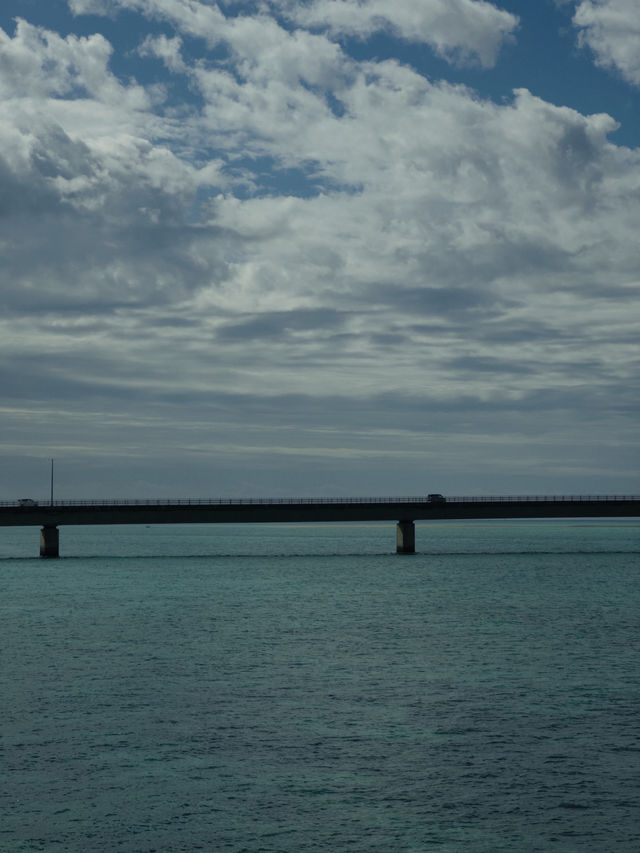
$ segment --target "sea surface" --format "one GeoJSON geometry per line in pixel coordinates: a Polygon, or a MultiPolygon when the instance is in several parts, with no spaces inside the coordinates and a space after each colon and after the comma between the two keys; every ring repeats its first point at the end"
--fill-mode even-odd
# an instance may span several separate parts
{"type": "Polygon", "coordinates": [[[416,524],[417,554],[396,556],[394,524],[131,527],[61,527],[59,560],[40,560],[37,528],[0,529],[0,671],[2,739],[0,762],[0,850],[146,853],[203,850],[236,853],[324,851],[486,853],[637,853],[640,849],[640,524],[637,520],[442,522],[416,524]]]}

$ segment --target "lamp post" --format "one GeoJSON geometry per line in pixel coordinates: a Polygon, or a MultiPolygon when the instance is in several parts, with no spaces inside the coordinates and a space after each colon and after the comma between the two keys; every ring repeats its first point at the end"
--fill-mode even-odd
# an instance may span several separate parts
{"type": "Polygon", "coordinates": [[[54,502],[54,461],[52,457],[51,461],[51,465],[50,488],[50,505],[53,506],[54,502]]]}

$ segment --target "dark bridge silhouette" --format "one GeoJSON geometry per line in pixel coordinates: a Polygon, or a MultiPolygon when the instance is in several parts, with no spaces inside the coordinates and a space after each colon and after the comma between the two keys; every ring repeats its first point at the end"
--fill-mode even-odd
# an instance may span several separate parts
{"type": "Polygon", "coordinates": [[[30,501],[0,502],[0,526],[41,526],[40,556],[56,558],[59,554],[59,525],[87,525],[221,523],[231,524],[263,523],[396,521],[397,527],[397,553],[415,553],[415,521],[439,520],[614,517],[640,517],[640,496],[541,496],[480,497],[436,497],[370,498],[314,498],[185,500],[165,501],[141,500],[103,501],[79,500],[40,504],[30,501]]]}

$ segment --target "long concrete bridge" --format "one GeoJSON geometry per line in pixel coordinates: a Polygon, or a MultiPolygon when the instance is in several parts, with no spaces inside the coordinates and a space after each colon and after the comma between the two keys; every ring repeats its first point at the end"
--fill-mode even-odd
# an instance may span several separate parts
{"type": "Polygon", "coordinates": [[[216,523],[235,524],[249,523],[346,522],[387,521],[396,522],[397,537],[396,552],[403,554],[415,553],[415,521],[486,519],[516,519],[622,517],[640,517],[640,496],[524,496],[502,497],[446,497],[432,495],[428,497],[383,498],[324,498],[184,500],[168,501],[139,500],[103,501],[78,500],[41,504],[31,501],[0,502],[0,526],[37,526],[41,528],[40,556],[59,557],[59,525],[88,525],[216,523]]]}

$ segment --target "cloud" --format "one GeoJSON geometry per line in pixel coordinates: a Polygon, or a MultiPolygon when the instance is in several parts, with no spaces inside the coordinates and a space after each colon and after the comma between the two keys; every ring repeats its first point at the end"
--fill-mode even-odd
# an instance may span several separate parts
{"type": "Polygon", "coordinates": [[[107,67],[113,47],[101,36],[63,38],[52,32],[18,21],[13,39],[0,30],[0,61],[4,70],[2,106],[0,112],[0,217],[4,221],[1,242],[8,279],[3,290],[7,310],[74,310],[91,305],[94,311],[107,305],[140,304],[151,298],[174,299],[215,274],[224,278],[224,264],[206,250],[194,252],[194,245],[204,240],[204,229],[189,229],[184,214],[197,188],[217,180],[215,161],[199,169],[178,156],[166,145],[153,141],[156,122],[152,100],[138,83],[121,84],[107,67]]]}
{"type": "MultiPolygon", "coordinates": [[[[612,144],[613,119],[554,106],[521,88],[499,105],[465,86],[428,80],[401,60],[355,60],[338,38],[389,27],[375,4],[263,5],[259,14],[225,15],[219,7],[178,0],[73,0],[75,14],[132,12],[146,17],[137,53],[128,54],[128,75],[118,72],[118,44],[102,35],[66,36],[21,21],[11,37],[0,31],[2,103],[0,110],[0,242],[4,268],[0,325],[7,407],[56,412],[61,437],[74,413],[92,412],[93,437],[73,437],[88,453],[113,441],[111,453],[152,458],[173,443],[178,454],[229,460],[295,458],[305,471],[317,457],[352,459],[361,476],[368,459],[394,458],[414,477],[412,459],[470,459],[475,451],[506,468],[498,435],[525,445],[544,432],[561,460],[575,431],[589,424],[587,443],[613,440],[606,413],[615,413],[617,439],[630,449],[638,364],[634,315],[639,295],[637,234],[640,227],[640,154],[612,144]],[[161,94],[179,86],[186,94],[180,104],[161,94]]],[[[489,3],[450,4],[446,30],[438,3],[398,4],[394,34],[415,32],[489,62],[515,23],[489,3]]],[[[33,442],[47,445],[47,417],[33,426],[33,442]]],[[[16,430],[10,441],[26,453],[26,437],[16,430]]],[[[347,489],[337,472],[331,482],[347,489]]]]}
{"type": "MultiPolygon", "coordinates": [[[[333,37],[350,36],[365,40],[378,31],[386,31],[404,40],[427,44],[440,56],[452,62],[476,63],[489,68],[494,64],[501,46],[512,38],[518,24],[517,17],[484,0],[396,0],[392,12],[384,0],[319,0],[305,5],[289,0],[272,0],[260,6],[261,12],[225,17],[217,6],[191,0],[69,0],[70,9],[76,14],[115,14],[120,8],[136,11],[152,17],[168,20],[182,32],[205,39],[213,46],[226,39],[240,51],[240,40],[247,60],[251,55],[250,42],[264,49],[263,38],[268,38],[272,23],[268,13],[273,10],[302,28],[324,31],[333,37]]],[[[310,39],[310,33],[298,32],[302,39],[310,39]]]]}
{"type": "Polygon", "coordinates": [[[111,139],[103,146],[71,138],[60,126],[41,117],[22,115],[29,130],[0,128],[2,151],[0,158],[0,219],[3,223],[1,239],[6,279],[3,290],[5,311],[74,310],[143,303],[150,299],[172,300],[209,280],[214,268],[224,278],[224,263],[211,256],[207,248],[196,252],[194,247],[205,240],[205,229],[190,229],[184,222],[185,190],[177,180],[180,173],[187,187],[194,174],[162,148],[149,146],[141,141],[111,139]]]}
{"type": "Polygon", "coordinates": [[[488,67],[493,65],[502,44],[512,38],[518,22],[517,17],[497,8],[491,3],[474,0],[399,0],[392,8],[382,0],[369,0],[357,3],[340,0],[317,0],[309,4],[281,3],[298,25],[325,30],[333,36],[349,36],[365,39],[380,31],[386,31],[406,41],[427,43],[438,55],[450,61],[466,63],[473,62],[488,67]]]}
{"type": "Polygon", "coordinates": [[[638,48],[640,37],[640,8],[635,0],[578,0],[573,22],[580,31],[579,37],[581,45],[586,45],[593,51],[597,64],[606,68],[616,69],[626,81],[635,86],[640,86],[640,55],[638,48]]]}
{"type": "Polygon", "coordinates": [[[86,37],[78,37],[72,34],[62,37],[56,33],[30,24],[22,19],[17,19],[14,38],[10,37],[0,29],[0,96],[5,100],[12,98],[75,97],[92,97],[103,103],[123,103],[134,109],[145,109],[148,105],[147,97],[142,87],[136,85],[122,86],[108,70],[108,64],[113,48],[102,35],[96,34],[86,37]]]}
{"type": "Polygon", "coordinates": [[[150,19],[170,21],[182,32],[207,40],[212,46],[219,42],[218,29],[227,27],[227,20],[217,5],[199,0],[68,0],[68,6],[74,15],[101,15],[114,17],[122,10],[138,13],[150,19]]]}

